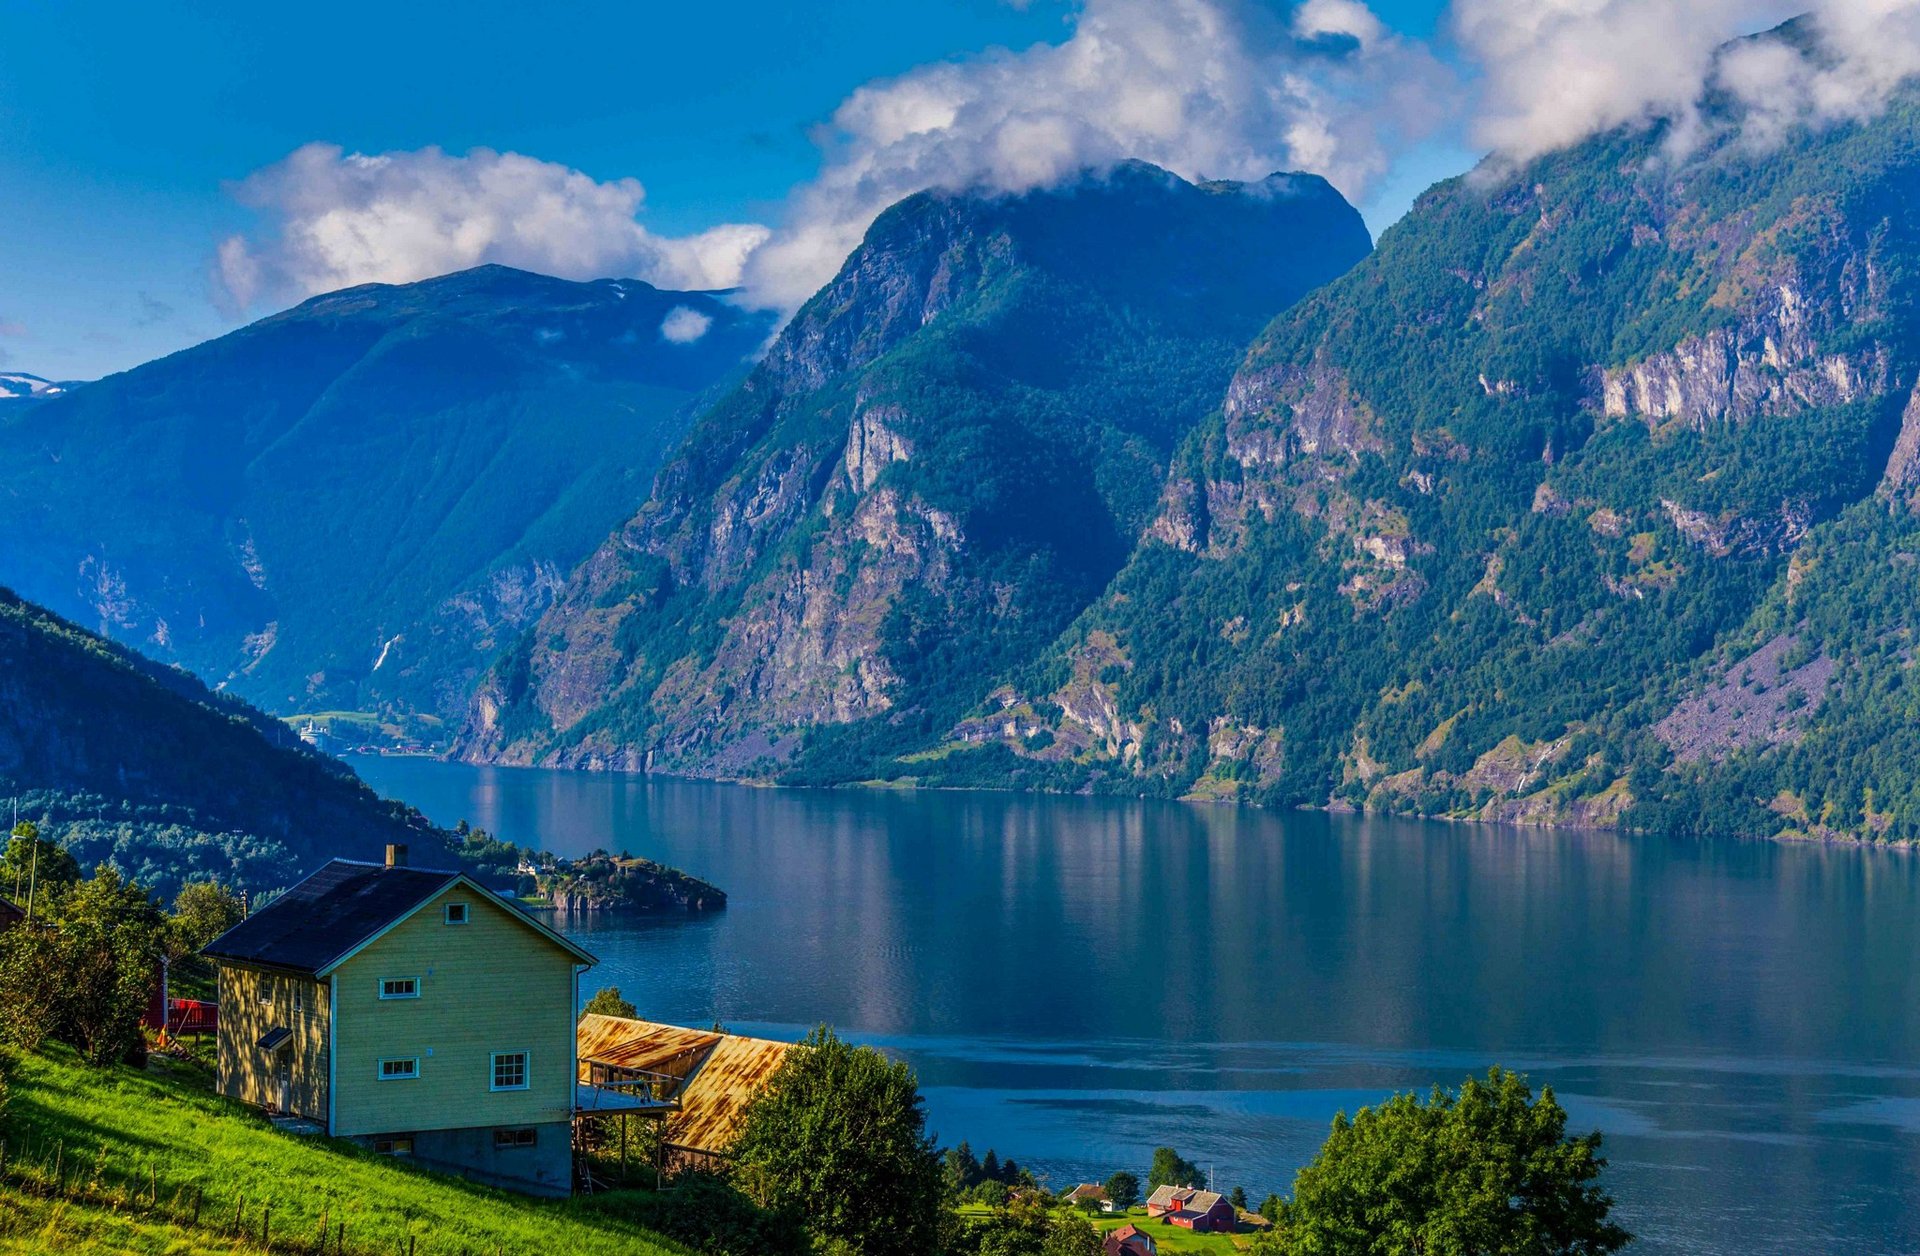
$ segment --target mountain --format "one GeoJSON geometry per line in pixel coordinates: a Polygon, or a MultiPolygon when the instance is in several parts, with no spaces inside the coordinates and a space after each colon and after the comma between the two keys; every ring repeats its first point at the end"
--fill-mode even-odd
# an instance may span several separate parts
{"type": "Polygon", "coordinates": [[[50,381],[35,375],[13,372],[0,372],[0,404],[12,401],[37,401],[48,400],[66,393],[80,386],[76,381],[50,381]]]}
{"type": "Polygon", "coordinates": [[[285,885],[290,876],[329,857],[379,858],[385,842],[410,843],[424,855],[445,840],[416,811],[378,798],[345,765],[305,746],[284,724],[206,686],[179,669],[152,662],[0,589],[0,798],[72,850],[86,871],[110,857],[135,880],[170,889],[196,876],[259,889],[285,885]]]}
{"type": "Polygon", "coordinates": [[[1170,453],[1213,405],[1245,343],[1271,315],[1364,257],[1370,242],[1358,214],[1318,177],[1280,174],[1255,184],[1192,183],[1138,162],[1049,191],[1016,196],[923,192],[884,212],[836,277],[800,311],[745,381],[698,422],[638,512],[573,575],[551,609],[506,653],[480,688],[458,748],[468,759],[813,779],[864,775],[876,761],[939,737],[1005,673],[1043,651],[1118,571],[1153,512],[1170,453]]]}
{"type": "MultiPolygon", "coordinates": [[[[1548,823],[1619,824],[1668,832],[1920,839],[1920,686],[1913,683],[1920,588],[1920,107],[1911,91],[1874,119],[1767,140],[1724,106],[1708,147],[1678,157],[1663,133],[1612,133],[1513,170],[1494,164],[1431,189],[1352,272],[1281,315],[1254,344],[1215,413],[1184,439],[1129,562],[1056,647],[918,759],[897,758],[882,775],[939,784],[979,780],[1548,823]]],[[[1792,28],[1763,37],[1797,52],[1792,28]]]]}
{"type": "Polygon", "coordinates": [[[218,339],[33,406],[0,410],[0,491],[9,523],[0,533],[0,576],[30,598],[273,710],[362,709],[457,712],[493,650],[541,611],[566,574],[629,512],[708,391],[736,377],[772,328],[711,294],[666,292],[626,279],[579,284],[492,266],[405,286],[369,285],[322,296],[218,339]]]}

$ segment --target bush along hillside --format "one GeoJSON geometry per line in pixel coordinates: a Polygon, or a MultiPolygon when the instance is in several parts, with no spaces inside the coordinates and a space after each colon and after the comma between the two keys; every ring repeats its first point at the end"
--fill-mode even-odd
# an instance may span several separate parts
{"type": "Polygon", "coordinates": [[[1357,213],[1318,177],[1279,175],[1257,184],[1189,183],[1156,168],[1133,163],[1053,190],[1018,196],[921,193],[884,212],[836,278],[800,311],[745,382],[699,421],[639,512],[574,575],[550,611],[501,659],[478,693],[459,749],[471,759],[823,781],[868,775],[899,750],[933,743],[1007,671],[1037,656],[1107,585],[1150,520],[1171,452],[1218,398],[1245,343],[1271,315],[1364,257],[1370,242],[1357,213]]]}
{"type": "Polygon", "coordinates": [[[0,486],[10,507],[0,538],[0,574],[26,597],[283,715],[312,710],[457,713],[491,655],[544,609],[566,574],[629,513],[708,392],[734,379],[771,327],[713,294],[666,292],[629,279],[577,284],[492,265],[409,285],[368,285],[325,295],[218,339],[48,400],[0,410],[0,486]]]}
{"type": "MultiPolygon", "coordinates": [[[[1429,190],[1365,263],[1277,319],[1251,350],[1216,412],[1181,444],[1136,552],[1044,663],[1025,670],[955,726],[937,754],[895,760],[885,775],[942,783],[1003,782],[1548,823],[1621,824],[1665,831],[1920,839],[1920,692],[1912,683],[1920,599],[1920,105],[1910,94],[1874,120],[1792,135],[1762,152],[1740,136],[1738,116],[1720,116],[1718,142],[1677,157],[1660,132],[1613,133],[1514,170],[1489,167],[1429,190]]],[[[1765,37],[1796,47],[1791,27],[1765,37]]]]}
{"type": "Polygon", "coordinates": [[[378,859],[386,843],[411,843],[422,856],[443,846],[446,836],[409,807],[378,798],[347,766],[304,745],[285,725],[173,668],[153,662],[0,589],[0,813],[33,821],[86,869],[109,860],[131,879],[170,891],[187,880],[205,879],[257,890],[284,886],[329,856],[378,859]]]}

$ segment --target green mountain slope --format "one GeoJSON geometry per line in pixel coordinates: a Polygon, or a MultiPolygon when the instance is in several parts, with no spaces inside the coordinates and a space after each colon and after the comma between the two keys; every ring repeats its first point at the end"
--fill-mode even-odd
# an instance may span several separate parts
{"type": "Polygon", "coordinates": [[[0,491],[9,523],[0,533],[0,576],[28,597],[279,712],[331,708],[456,711],[495,648],[545,607],[566,573],[632,509],[704,392],[736,374],[770,329],[710,295],[663,292],[632,280],[574,284],[496,266],[407,286],[370,285],[320,297],[230,335],[53,399],[0,412],[0,491]],[[666,316],[682,308],[675,330],[707,328],[694,340],[666,336],[666,316]]]}
{"type": "Polygon", "coordinates": [[[1277,319],[1250,352],[1217,412],[1182,446],[1136,554],[1050,658],[953,731],[946,758],[891,769],[931,781],[981,779],[1545,822],[1621,823],[1696,832],[1920,838],[1920,706],[1912,682],[1920,591],[1920,107],[1908,96],[1882,116],[1757,151],[1732,137],[1675,165],[1659,134],[1610,135],[1513,171],[1490,167],[1431,189],[1362,266],[1277,319]]]}
{"type": "Polygon", "coordinates": [[[644,767],[711,775],[783,774],[790,779],[841,779],[940,736],[1006,672],[1036,656],[1107,585],[1151,517],[1171,450],[1214,403],[1243,345],[1273,313],[1362,258],[1370,243],[1358,215],[1321,179],[1281,174],[1258,184],[1193,184],[1138,163],[1049,192],[1013,197],[921,193],[884,213],[836,278],[803,308],[746,381],[699,422],[638,513],[576,573],[554,606],[503,660],[480,690],[460,748],[470,758],[569,765],[644,767]]]}
{"type": "Polygon", "coordinates": [[[217,694],[183,671],[147,660],[0,589],[0,807],[41,823],[43,833],[68,845],[85,870],[110,857],[133,879],[168,890],[195,876],[258,889],[282,886],[326,857],[379,858],[386,842],[409,843],[425,857],[444,839],[413,809],[380,799],[343,764],[305,747],[285,725],[228,696],[217,694]]]}

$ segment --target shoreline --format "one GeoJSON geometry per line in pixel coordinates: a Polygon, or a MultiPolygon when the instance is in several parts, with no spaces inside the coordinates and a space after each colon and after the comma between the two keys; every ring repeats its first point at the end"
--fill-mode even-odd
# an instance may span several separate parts
{"type": "MultiPolygon", "coordinates": [[[[528,764],[480,763],[429,753],[341,754],[342,762],[357,758],[425,759],[448,765],[477,769],[550,772],[595,777],[622,777],[636,780],[715,785],[804,793],[862,792],[899,794],[922,793],[999,795],[1057,799],[1098,799],[1176,804],[1193,808],[1234,807],[1275,814],[1289,810],[1333,816],[1431,822],[1524,830],[1645,837],[1649,831],[1621,826],[1494,820],[1465,816],[1376,811],[1335,804],[1272,807],[1238,798],[1169,797],[1144,794],[1069,792],[985,786],[932,786],[880,781],[865,781],[828,785],[792,785],[766,780],[697,776],[616,768],[558,767],[528,764]]],[[[1829,835],[1779,833],[1734,837],[1732,841],[1912,852],[1920,848],[1920,842],[1829,835]]],[[[1697,841],[1729,839],[1693,838],[1697,841]]]]}

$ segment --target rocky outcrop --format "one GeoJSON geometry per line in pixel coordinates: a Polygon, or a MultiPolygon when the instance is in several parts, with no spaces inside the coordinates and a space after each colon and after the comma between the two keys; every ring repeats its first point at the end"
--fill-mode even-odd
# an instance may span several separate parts
{"type": "Polygon", "coordinates": [[[1828,693],[1836,672],[1836,661],[1822,654],[1806,655],[1796,637],[1784,634],[1771,639],[1750,654],[1724,669],[1711,685],[1680,703],[1654,726],[1654,733],[1680,761],[1721,760],[1751,746],[1791,744],[1803,736],[1810,719],[1828,693]]]}
{"type": "Polygon", "coordinates": [[[1920,386],[1916,386],[1902,413],[1901,426],[1881,481],[1881,491],[1896,501],[1903,501],[1914,510],[1920,510],[1920,386]]]}
{"type": "Polygon", "coordinates": [[[1859,316],[1853,304],[1870,296],[1855,290],[1864,285],[1865,264],[1855,257],[1842,267],[1842,291],[1810,297],[1792,273],[1766,290],[1770,299],[1756,302],[1736,325],[1717,329],[1622,367],[1596,368],[1591,373],[1594,404],[1607,419],[1636,417],[1652,426],[1670,422],[1700,430],[1716,422],[1742,423],[1762,418],[1778,418],[1880,395],[1889,387],[1890,369],[1887,348],[1877,345],[1850,352],[1823,352],[1821,340],[1850,315],[1859,316]]]}

